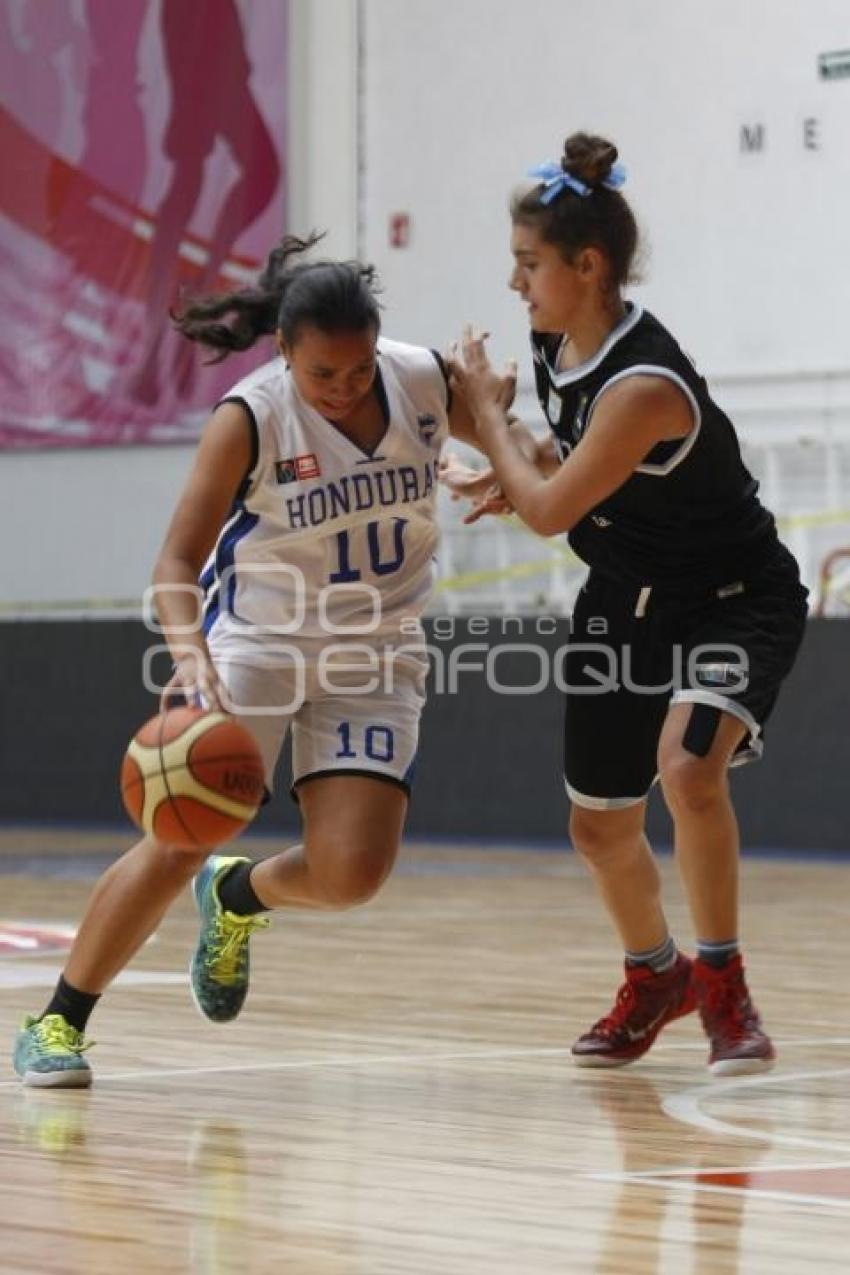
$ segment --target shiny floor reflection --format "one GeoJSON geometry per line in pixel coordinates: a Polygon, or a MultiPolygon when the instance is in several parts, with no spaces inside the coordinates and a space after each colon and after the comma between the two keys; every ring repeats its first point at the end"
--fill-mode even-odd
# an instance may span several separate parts
{"type": "MultiPolygon", "coordinates": [[[[850,1234],[850,1041],[839,978],[824,975],[845,963],[847,940],[835,901],[850,883],[850,870],[838,866],[748,862],[754,989],[780,1045],[780,1067],[768,1076],[709,1081],[699,1027],[694,1018],[672,1025],[648,1058],[633,1070],[601,1073],[575,1070],[567,1058],[569,1041],[608,1001],[618,973],[611,945],[577,865],[568,857],[529,853],[421,850],[419,871],[397,877],[374,907],[340,917],[280,916],[255,946],[255,983],[240,1021],[220,1029],[197,1018],[181,975],[196,932],[190,901],[182,902],[133,967],[143,979],[116,984],[93,1020],[95,1087],[90,1093],[24,1091],[8,1073],[0,1082],[0,1271],[211,1275],[279,1271],[319,1275],[745,1275],[843,1271],[850,1234]],[[791,979],[775,963],[791,908],[807,943],[791,979]]],[[[86,884],[15,876],[6,880],[5,915],[60,923],[78,915],[86,884]]],[[[48,983],[59,956],[0,961],[0,1019],[8,1037],[20,1012],[37,1007],[36,969],[48,983]]]]}

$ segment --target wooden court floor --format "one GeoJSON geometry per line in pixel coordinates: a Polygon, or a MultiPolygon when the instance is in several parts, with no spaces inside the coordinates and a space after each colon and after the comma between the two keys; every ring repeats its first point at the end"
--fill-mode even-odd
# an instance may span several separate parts
{"type": "MultiPolygon", "coordinates": [[[[752,987],[781,1054],[774,1073],[712,1081],[705,1068],[705,1044],[695,1017],[673,1025],[646,1059],[630,1069],[603,1073],[574,1069],[567,1054],[571,1038],[607,1009],[619,975],[615,948],[576,858],[555,852],[410,846],[378,901],[343,915],[281,914],[254,941],[254,984],[242,1018],[221,1028],[203,1021],[190,1003],[185,972],[197,928],[188,896],[101,1004],[91,1024],[95,1086],[89,1093],[23,1090],[8,1064],[0,1077],[0,1271],[41,1275],[255,1275],[785,1275],[850,1271],[850,1017],[847,991],[850,861],[747,859],[744,871],[746,942],[752,987]]],[[[113,837],[10,829],[0,834],[0,1023],[8,1047],[21,1014],[41,1010],[102,854],[116,845],[113,837]]],[[[664,860],[671,919],[684,946],[690,936],[670,860],[664,860]]]]}

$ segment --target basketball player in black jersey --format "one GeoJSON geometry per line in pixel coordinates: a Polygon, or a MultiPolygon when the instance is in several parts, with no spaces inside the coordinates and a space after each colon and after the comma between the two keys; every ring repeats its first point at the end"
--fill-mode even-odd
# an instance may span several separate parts
{"type": "Polygon", "coordinates": [[[612,144],[580,133],[568,139],[561,163],[542,165],[512,200],[513,288],[528,306],[538,396],[553,434],[536,467],[519,453],[507,428],[512,382],[490,368],[482,340],[467,329],[454,369],[476,417],[478,436],[493,469],[466,492],[481,497],[469,520],[507,501],[531,529],[548,537],[563,532],[590,570],[575,609],[565,719],[565,780],[571,802],[570,837],[588,865],[626,952],[625,979],[612,1010],[576,1041],[571,1052],[579,1066],[617,1066],[644,1055],[666,1023],[698,1007],[710,1044],[709,1068],[721,1076],[770,1068],[775,1053],[748,992],[738,942],[738,832],[727,779],[729,766],[760,756],[762,729],[802,641],[807,603],[795,560],[778,538],[772,515],[758,502],[757,485],[744,466],[734,429],[673,337],[652,315],[622,297],[637,247],[637,225],[620,189],[625,175],[612,144]],[[656,776],[674,822],[676,854],[698,939],[695,961],[677,951],[661,908],[659,874],[644,832],[646,800],[656,776]],[[482,495],[494,477],[500,489],[482,495]]]}

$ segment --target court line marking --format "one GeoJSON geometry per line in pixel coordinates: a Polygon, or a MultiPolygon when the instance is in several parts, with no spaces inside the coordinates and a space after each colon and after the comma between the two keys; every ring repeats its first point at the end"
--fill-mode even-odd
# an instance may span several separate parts
{"type": "Polygon", "coordinates": [[[757,1163],[748,1165],[720,1166],[683,1166],[672,1168],[637,1171],[596,1171],[585,1175],[596,1180],[628,1181],[651,1180],[709,1174],[741,1174],[751,1172],[768,1174],[774,1172],[799,1172],[813,1170],[850,1169],[850,1160],[845,1159],[838,1161],[784,1164],[769,1164],[757,1163]]]}
{"type": "Polygon", "coordinates": [[[822,1151],[830,1150],[840,1154],[850,1154],[850,1145],[827,1142],[780,1132],[769,1132],[740,1125],[711,1116],[702,1110],[702,1102],[711,1098],[719,1099],[742,1090],[778,1085],[850,1076],[850,1067],[844,1068],[803,1072],[780,1072],[762,1076],[752,1076],[736,1081],[727,1081],[712,1087],[702,1085],[668,1097],[661,1102],[661,1110],[673,1119],[717,1136],[751,1140],[770,1145],[812,1148],[822,1151]]]}
{"type": "MultiPolygon", "coordinates": [[[[772,1038],[773,1042],[777,1049],[818,1046],[829,1047],[839,1047],[850,1046],[850,1037],[772,1038]]],[[[697,1042],[663,1042],[653,1047],[653,1053],[708,1049],[708,1040],[697,1042]]],[[[715,1081],[712,1087],[706,1086],[706,1093],[718,1094],[718,1084],[723,1083],[724,1089],[732,1089],[733,1083],[715,1081]]],[[[774,1081],[793,1073],[781,1072],[770,1076],[774,1081]]]]}
{"type": "MultiPolygon", "coordinates": [[[[38,964],[28,957],[18,963],[0,961],[0,993],[19,990],[50,989],[54,986],[61,971],[58,967],[48,967],[38,964]]],[[[178,986],[183,987],[188,981],[188,975],[174,971],[134,970],[123,970],[116,978],[113,985],[126,987],[143,988],[178,986]]]]}
{"type": "MultiPolygon", "coordinates": [[[[449,1061],[485,1062],[511,1058],[553,1057],[570,1056],[570,1046],[542,1047],[512,1047],[503,1049],[459,1050],[425,1053],[413,1052],[353,1055],[335,1055],[253,1063],[216,1064],[200,1067],[182,1067],[107,1073],[98,1073],[97,1083],[129,1080],[186,1077],[247,1072],[253,1073],[316,1068],[404,1065],[418,1066],[449,1061]]],[[[674,1119],[716,1132],[721,1129],[725,1136],[730,1136],[723,1124],[697,1110],[698,1120],[692,1120],[667,1110],[668,1104],[674,1105],[678,1099],[695,1095],[721,1097],[748,1084],[779,1083],[801,1079],[839,1076],[850,1073],[848,1069],[807,1073],[782,1073],[735,1082],[716,1082],[712,1088],[704,1086],[661,1101],[661,1108],[674,1119]]],[[[732,1136],[756,1137],[764,1141],[763,1135],[751,1130],[740,1131],[736,1126],[728,1126],[732,1136]]],[[[666,1049],[704,1049],[704,1043],[691,1045],[667,1046],[666,1049]]],[[[0,1081],[0,1089],[21,1085],[19,1080],[0,1081]]],[[[816,1045],[823,1042],[801,1040],[792,1043],[804,1046],[816,1045]]],[[[803,1142],[799,1145],[815,1145],[823,1151],[824,1143],[803,1142]]],[[[850,1148],[836,1147],[840,1151],[850,1153],[850,1148]]],[[[840,1037],[841,1044],[850,1042],[840,1037]]]]}
{"type": "MultiPolygon", "coordinates": [[[[512,1048],[502,1050],[450,1051],[419,1054],[410,1052],[381,1054],[343,1055],[285,1060],[272,1062],[223,1064],[200,1067],[183,1067],[108,1073],[98,1073],[97,1083],[128,1080],[184,1077],[245,1072],[255,1073],[316,1068],[379,1066],[393,1064],[419,1065],[449,1061],[485,1061],[516,1057],[569,1055],[569,1046],[558,1047],[512,1048]]],[[[0,1081],[0,1088],[19,1086],[20,1080],[0,1081]]]]}
{"type": "MultiPolygon", "coordinates": [[[[822,1196],[770,1190],[762,1188],[723,1186],[696,1182],[678,1181],[659,1175],[654,1179],[648,1176],[624,1175],[618,1178],[613,1174],[608,1180],[621,1182],[629,1185],[662,1187],[667,1190],[687,1191],[692,1193],[725,1195],[743,1199],[759,1199],[787,1204],[804,1205],[850,1212],[850,1199],[845,1200],[832,1196],[822,1196]]],[[[586,1175],[596,1180],[606,1180],[603,1175],[586,1175]]],[[[810,1166],[796,1166],[797,1170],[810,1166]]],[[[740,1169],[736,1172],[747,1172],[740,1169]]]]}

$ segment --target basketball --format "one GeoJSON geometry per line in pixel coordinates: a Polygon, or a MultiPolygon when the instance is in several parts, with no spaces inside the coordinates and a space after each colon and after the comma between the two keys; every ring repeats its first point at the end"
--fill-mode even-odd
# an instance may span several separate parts
{"type": "Polygon", "coordinates": [[[128,746],[121,768],[121,793],[127,813],[139,828],[161,841],[183,849],[214,848],[238,834],[255,816],[264,795],[264,768],[257,745],[249,731],[226,714],[183,706],[157,714],[139,729],[128,746]]]}

